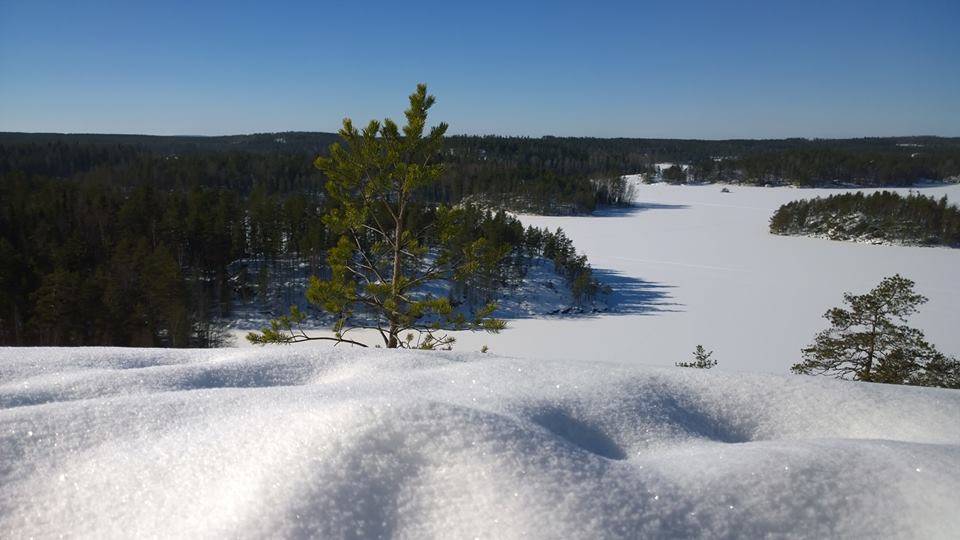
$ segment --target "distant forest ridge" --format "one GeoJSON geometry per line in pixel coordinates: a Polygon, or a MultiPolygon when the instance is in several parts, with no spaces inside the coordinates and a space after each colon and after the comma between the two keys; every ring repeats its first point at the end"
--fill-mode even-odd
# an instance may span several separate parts
{"type": "MultiPolygon", "coordinates": [[[[960,138],[921,136],[843,139],[762,139],[709,140],[558,137],[448,136],[443,157],[447,172],[426,199],[450,204],[468,200],[482,205],[545,214],[589,213],[599,205],[624,203],[628,186],[617,180],[620,175],[643,173],[653,178],[658,163],[670,162],[688,165],[683,174],[668,179],[673,182],[728,182],[732,183],[818,185],[834,183],[868,186],[905,186],[921,181],[960,181],[960,138]]],[[[158,187],[216,186],[248,192],[259,182],[282,192],[306,184],[322,187],[322,180],[310,163],[338,139],[338,134],[318,132],[285,132],[226,136],[157,136],[149,135],[0,133],[0,173],[16,171],[64,178],[103,166],[116,169],[117,164],[138,161],[137,170],[156,169],[160,160],[187,158],[230,164],[227,170],[201,174],[177,175],[176,185],[170,185],[169,174],[152,182],[158,187]]],[[[142,179],[127,178],[124,183],[136,183],[142,179]]]]}
{"type": "MultiPolygon", "coordinates": [[[[747,139],[708,139],[614,138],[544,136],[540,137],[485,135],[451,135],[446,138],[447,147],[458,147],[460,142],[471,144],[481,141],[496,145],[511,144],[524,145],[533,142],[547,142],[560,147],[603,147],[612,152],[640,152],[662,161],[685,160],[693,161],[706,157],[745,155],[790,150],[828,148],[856,153],[867,152],[892,152],[909,155],[921,151],[960,151],[960,137],[919,136],[869,137],[840,139],[822,138],[747,139]]],[[[325,152],[329,145],[339,139],[337,133],[292,131],[283,132],[209,136],[197,135],[85,134],[0,132],[0,144],[63,142],[116,145],[133,145],[161,152],[214,150],[218,151],[285,152],[325,152]]]]}

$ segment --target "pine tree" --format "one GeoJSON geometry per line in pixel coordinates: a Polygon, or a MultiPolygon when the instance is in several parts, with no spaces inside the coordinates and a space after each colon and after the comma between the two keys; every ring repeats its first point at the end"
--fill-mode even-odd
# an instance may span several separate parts
{"type": "Polygon", "coordinates": [[[831,327],[818,333],[813,344],[803,350],[803,361],[792,366],[792,371],[799,374],[832,375],[838,378],[874,382],[960,388],[960,362],[944,355],[927,342],[922,331],[905,325],[907,318],[916,312],[918,307],[927,302],[927,298],[913,291],[914,282],[898,274],[884,279],[876,288],[863,295],[844,294],[844,300],[849,309],[837,307],[826,312],[824,316],[831,323],[831,327]]]}
{"type": "Polygon", "coordinates": [[[301,327],[306,315],[294,307],[288,315],[271,322],[271,327],[247,336],[252,343],[291,342],[322,339],[367,346],[361,342],[343,337],[353,328],[376,329],[386,347],[449,348],[455,339],[443,330],[466,329],[497,332],[506,326],[504,321],[490,317],[496,306],[489,304],[469,315],[455,308],[449,298],[423,292],[426,286],[441,280],[463,281],[495,269],[507,251],[481,237],[465,246],[451,247],[447,240],[456,235],[458,209],[438,208],[435,221],[419,228],[417,216],[425,210],[417,197],[440,178],[443,168],[438,162],[447,126],[443,122],[426,131],[427,113],[436,100],[421,83],[410,97],[403,128],[391,120],[372,121],[360,131],[346,118],[339,133],[344,144],[333,143],[328,157],[318,157],[314,163],[328,178],[326,186],[332,207],[322,220],[330,231],[340,236],[326,257],[332,273],[329,279],[312,278],[307,293],[308,301],[336,317],[333,337],[308,337],[301,327]],[[424,241],[429,233],[439,240],[432,250],[424,241]]]}

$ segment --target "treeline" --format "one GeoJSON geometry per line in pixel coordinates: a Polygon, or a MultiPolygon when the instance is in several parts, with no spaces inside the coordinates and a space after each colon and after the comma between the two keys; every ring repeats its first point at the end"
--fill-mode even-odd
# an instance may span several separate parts
{"type": "MultiPolygon", "coordinates": [[[[466,199],[482,204],[538,213],[579,213],[591,211],[600,205],[630,202],[623,186],[610,181],[624,174],[654,173],[654,164],[668,162],[687,164],[691,180],[706,182],[815,185],[838,182],[866,186],[908,185],[921,180],[947,180],[960,178],[960,138],[904,137],[845,139],[705,140],[550,137],[448,136],[442,158],[447,173],[424,195],[435,202],[456,203],[466,199]]],[[[0,133],[0,172],[17,170],[63,177],[101,166],[114,169],[126,163],[124,174],[145,166],[159,171],[198,170],[190,161],[221,160],[199,176],[222,177],[220,181],[249,189],[257,182],[288,182],[288,189],[312,178],[312,190],[322,190],[322,178],[309,164],[316,155],[325,153],[336,134],[294,132],[214,137],[163,137],[128,135],[73,135],[0,133]],[[155,163],[162,161],[185,161],[186,165],[155,163]]],[[[687,175],[678,170],[673,182],[687,181],[687,175]]],[[[177,181],[189,183],[193,179],[180,174],[177,181]]],[[[199,179],[209,186],[210,177],[199,179]]]]}
{"type": "MultiPolygon", "coordinates": [[[[0,173],[16,172],[61,178],[82,177],[127,185],[149,183],[159,189],[189,189],[196,186],[230,189],[247,194],[259,183],[276,192],[302,191],[319,195],[323,192],[324,177],[311,165],[318,152],[304,149],[306,145],[263,141],[264,136],[253,136],[252,142],[241,136],[224,141],[219,138],[197,146],[195,138],[93,135],[59,136],[22,135],[0,134],[0,173]]],[[[639,156],[633,156],[620,166],[621,157],[579,149],[577,144],[535,143],[538,139],[518,139],[451,137],[442,159],[445,169],[443,177],[419,197],[430,202],[454,204],[464,201],[490,206],[541,213],[573,214],[592,211],[600,205],[628,203],[627,185],[618,179],[620,175],[641,166],[639,156]]],[[[332,135],[320,133],[319,141],[328,141],[332,135]]],[[[286,141],[291,134],[266,139],[286,141]]]]}
{"type": "MultiPolygon", "coordinates": [[[[103,144],[56,139],[56,140],[10,144],[0,143],[0,174],[19,173],[32,177],[45,177],[88,183],[105,183],[127,187],[149,184],[159,190],[186,190],[196,188],[221,188],[248,195],[258,184],[271,192],[287,193],[296,191],[311,194],[322,194],[324,178],[312,165],[314,155],[303,153],[269,152],[261,153],[233,150],[174,153],[159,152],[150,146],[123,144],[103,144]]],[[[77,136],[83,141],[85,136],[77,136]]]]}
{"type": "Polygon", "coordinates": [[[720,159],[705,159],[693,162],[689,172],[697,181],[719,181],[757,184],[786,183],[803,186],[813,186],[828,183],[840,183],[861,186],[904,186],[925,180],[946,180],[960,176],[960,151],[955,147],[947,145],[930,147],[904,146],[882,149],[872,149],[856,152],[826,143],[818,143],[805,147],[720,159]]]}
{"type": "Polygon", "coordinates": [[[318,267],[329,243],[315,203],[304,193],[277,194],[258,184],[248,195],[226,188],[196,186],[185,190],[155,188],[152,184],[127,185],[96,180],[66,180],[15,173],[0,174],[0,343],[75,345],[102,344],[141,346],[207,346],[217,341],[209,318],[230,315],[233,289],[246,290],[227,270],[232,261],[243,258],[275,259],[285,256],[305,257],[318,267]]]}
{"type": "Polygon", "coordinates": [[[454,136],[447,139],[447,150],[443,157],[446,173],[434,189],[433,197],[436,201],[451,203],[466,199],[480,203],[520,211],[549,214],[571,214],[589,212],[601,205],[614,205],[630,203],[626,183],[615,181],[622,175],[645,169],[650,159],[639,147],[620,145],[604,139],[570,138],[543,138],[454,136]]]}
{"type": "Polygon", "coordinates": [[[946,196],[939,199],[917,194],[903,196],[895,192],[881,191],[866,195],[861,192],[837,194],[829,197],[794,201],[781,206],[770,219],[770,232],[777,234],[800,234],[823,235],[836,239],[872,240],[921,245],[940,245],[960,247],[960,209],[949,203],[946,196]]]}
{"type": "Polygon", "coordinates": [[[445,196],[453,200],[463,196],[499,197],[498,202],[524,210],[555,212],[592,210],[598,205],[618,202],[624,191],[609,192],[598,188],[596,180],[616,178],[625,174],[654,173],[654,164],[668,162],[689,164],[688,175],[677,168],[674,181],[724,182],[758,184],[786,183],[807,186],[835,183],[844,183],[862,186],[904,186],[926,180],[960,180],[960,138],[916,137],[822,140],[818,139],[748,140],[705,141],[695,140],[481,137],[463,136],[449,138],[447,162],[456,165],[449,170],[456,172],[441,185],[445,196]]]}

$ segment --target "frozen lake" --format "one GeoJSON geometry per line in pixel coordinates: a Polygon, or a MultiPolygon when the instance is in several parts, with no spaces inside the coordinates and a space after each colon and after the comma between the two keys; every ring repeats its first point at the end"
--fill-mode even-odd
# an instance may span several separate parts
{"type": "MultiPolygon", "coordinates": [[[[924,331],[930,341],[947,354],[960,355],[960,250],[945,248],[880,246],[802,237],[775,236],[768,232],[768,219],[779,206],[791,200],[831,195],[845,190],[747,187],[729,186],[731,193],[721,193],[721,186],[674,186],[658,184],[637,186],[638,208],[578,217],[520,216],[524,223],[553,229],[562,227],[602,277],[610,282],[626,300],[625,312],[596,316],[510,321],[510,329],[500,335],[460,335],[459,349],[475,349],[486,343],[496,354],[543,358],[578,358],[668,366],[679,360],[687,360],[698,343],[713,351],[721,369],[784,373],[800,356],[800,351],[827,322],[821,316],[830,307],[840,305],[844,291],[866,292],[884,277],[897,273],[916,281],[918,291],[931,299],[910,322],[924,331]]],[[[960,185],[919,189],[926,195],[960,201],[960,185]]]]}
{"type": "MultiPolygon", "coordinates": [[[[697,343],[713,351],[721,370],[784,373],[800,358],[800,352],[827,323],[821,316],[828,308],[841,305],[843,292],[865,293],[883,278],[897,273],[916,281],[918,291],[931,299],[911,320],[944,353],[960,356],[960,249],[871,245],[814,238],[777,236],[768,232],[769,218],[780,205],[793,200],[840,193],[849,190],[727,186],[731,193],[722,193],[720,185],[682,186],[639,184],[636,192],[637,207],[575,217],[519,216],[526,225],[564,229],[579,251],[586,254],[598,277],[613,287],[620,301],[614,313],[510,320],[508,329],[499,335],[457,332],[456,351],[476,351],[486,344],[496,355],[550,359],[580,359],[638,365],[673,366],[675,362],[689,360],[697,343]]],[[[919,188],[923,194],[960,201],[960,185],[919,188]]],[[[236,331],[238,346],[248,346],[241,331],[236,331]]],[[[368,333],[371,344],[380,338],[368,333]]]]}

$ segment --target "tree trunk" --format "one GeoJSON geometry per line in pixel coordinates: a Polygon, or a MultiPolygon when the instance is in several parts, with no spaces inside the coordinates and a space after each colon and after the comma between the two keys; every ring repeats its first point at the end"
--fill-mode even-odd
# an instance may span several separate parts
{"type": "Polygon", "coordinates": [[[874,317],[871,322],[870,339],[870,346],[863,370],[861,371],[860,380],[867,382],[871,382],[871,373],[875,358],[877,339],[878,314],[874,313],[874,317]]]}
{"type": "Polygon", "coordinates": [[[394,233],[394,248],[393,271],[391,279],[391,297],[394,305],[394,309],[389,318],[389,340],[386,348],[395,348],[399,347],[399,340],[398,336],[399,328],[399,323],[397,315],[399,308],[399,284],[401,269],[401,243],[403,227],[404,210],[404,206],[401,192],[396,222],[396,227],[394,233]]]}

